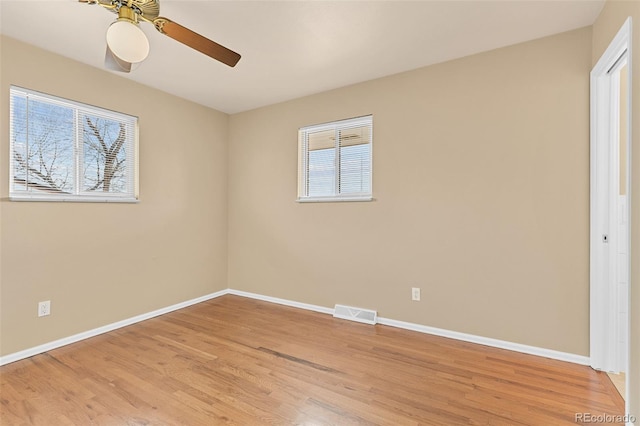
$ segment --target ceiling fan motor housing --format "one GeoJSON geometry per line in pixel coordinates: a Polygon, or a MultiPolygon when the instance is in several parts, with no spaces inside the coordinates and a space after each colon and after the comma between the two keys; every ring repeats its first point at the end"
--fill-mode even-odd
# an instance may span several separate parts
{"type": "Polygon", "coordinates": [[[113,1],[117,9],[124,7],[131,9],[135,14],[142,16],[148,20],[152,20],[159,16],[160,6],[158,0],[119,0],[113,1]]]}

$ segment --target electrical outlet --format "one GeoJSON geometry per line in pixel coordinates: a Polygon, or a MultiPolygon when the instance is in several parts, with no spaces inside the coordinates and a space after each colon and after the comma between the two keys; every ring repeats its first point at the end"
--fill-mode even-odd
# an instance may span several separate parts
{"type": "Polygon", "coordinates": [[[50,315],[51,311],[51,302],[49,301],[38,302],[38,317],[46,316],[50,315]]]}
{"type": "Polygon", "coordinates": [[[421,296],[420,293],[420,288],[412,288],[412,300],[415,301],[420,301],[421,296]]]}

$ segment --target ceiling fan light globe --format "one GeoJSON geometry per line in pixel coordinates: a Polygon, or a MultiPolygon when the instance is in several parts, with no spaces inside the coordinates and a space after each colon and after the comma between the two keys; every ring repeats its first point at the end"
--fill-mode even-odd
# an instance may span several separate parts
{"type": "Polygon", "coordinates": [[[131,63],[137,63],[141,62],[148,56],[149,50],[149,42],[144,32],[134,23],[124,20],[118,20],[111,24],[107,31],[106,37],[106,41],[109,48],[116,57],[124,61],[131,63]]]}

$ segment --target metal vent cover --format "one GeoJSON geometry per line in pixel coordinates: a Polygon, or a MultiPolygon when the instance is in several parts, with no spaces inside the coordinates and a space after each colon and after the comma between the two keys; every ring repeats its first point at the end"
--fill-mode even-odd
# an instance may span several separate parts
{"type": "Polygon", "coordinates": [[[377,312],[373,310],[366,309],[336,304],[334,310],[333,317],[343,319],[364,323],[373,325],[377,323],[377,312]]]}

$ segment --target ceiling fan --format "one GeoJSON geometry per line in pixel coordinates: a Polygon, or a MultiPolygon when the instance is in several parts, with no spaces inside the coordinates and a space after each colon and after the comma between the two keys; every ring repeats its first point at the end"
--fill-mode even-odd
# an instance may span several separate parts
{"type": "Polygon", "coordinates": [[[124,72],[130,72],[133,65],[143,61],[149,53],[149,43],[144,33],[139,27],[139,22],[144,21],[153,24],[158,31],[198,51],[231,67],[235,66],[241,57],[239,54],[181,25],[159,15],[159,0],[78,0],[82,3],[97,4],[113,12],[118,14],[118,18],[109,27],[106,34],[107,48],[105,63],[108,68],[124,72]]]}

